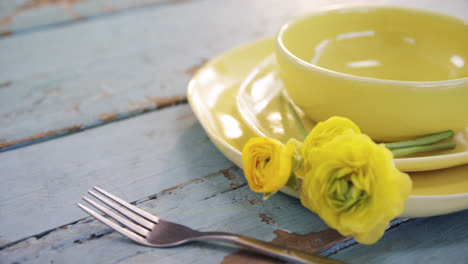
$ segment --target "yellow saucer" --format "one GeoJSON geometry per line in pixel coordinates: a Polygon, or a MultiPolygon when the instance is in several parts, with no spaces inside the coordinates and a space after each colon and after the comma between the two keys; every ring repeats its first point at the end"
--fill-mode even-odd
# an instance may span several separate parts
{"type": "MultiPolygon", "coordinates": [[[[261,61],[274,51],[274,40],[270,38],[240,47],[224,54],[205,65],[194,77],[188,85],[188,98],[193,110],[207,134],[216,146],[220,149],[223,154],[238,166],[242,167],[240,151],[247,140],[257,135],[244,123],[237,110],[236,98],[240,85],[252,69],[261,61]]],[[[457,167],[435,171],[411,173],[414,187],[411,195],[405,206],[405,210],[400,217],[421,217],[444,214],[468,209],[468,164],[457,167]]],[[[297,197],[298,193],[288,189],[283,189],[284,192],[297,197]]]]}
{"type": "MultiPolygon", "coordinates": [[[[293,116],[292,110],[288,107],[288,103],[292,102],[288,95],[279,75],[275,54],[271,54],[255,66],[247,76],[240,86],[237,98],[237,107],[241,117],[247,126],[255,132],[258,136],[275,138],[285,143],[290,138],[294,138],[303,140],[293,116]]],[[[457,146],[454,150],[435,151],[409,157],[396,158],[394,161],[396,166],[402,171],[408,172],[433,170],[447,168],[465,164],[468,164],[468,128],[463,131],[458,133],[451,141],[456,142],[457,146]]],[[[316,123],[307,117],[300,109],[296,109],[307,131],[311,130],[316,123]]]]}

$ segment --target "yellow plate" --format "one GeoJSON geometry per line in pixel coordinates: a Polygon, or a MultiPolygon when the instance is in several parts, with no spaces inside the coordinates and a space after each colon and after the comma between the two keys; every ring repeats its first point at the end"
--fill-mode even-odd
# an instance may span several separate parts
{"type": "MultiPolygon", "coordinates": [[[[188,85],[188,99],[194,112],[210,138],[223,154],[238,166],[242,167],[240,150],[248,139],[257,135],[244,122],[237,111],[236,98],[240,85],[254,67],[274,51],[274,39],[269,38],[240,47],[224,54],[209,63],[200,69],[188,85]]],[[[414,187],[411,195],[405,206],[405,210],[400,217],[421,217],[444,214],[468,209],[468,165],[446,169],[426,172],[411,173],[414,187]]],[[[288,189],[283,189],[284,192],[297,197],[298,193],[288,189]]]]}
{"type": "MultiPolygon", "coordinates": [[[[268,56],[253,68],[242,83],[241,83],[237,97],[237,107],[241,117],[246,122],[244,123],[259,136],[275,138],[285,143],[291,137],[302,140],[302,136],[299,132],[291,110],[287,104],[292,101],[287,94],[282,82],[278,74],[278,68],[274,54],[268,56]]],[[[458,133],[451,141],[456,142],[457,146],[454,150],[437,151],[395,159],[395,165],[401,170],[406,172],[425,171],[452,167],[468,163],[468,128],[463,131],[458,133]]],[[[296,108],[296,111],[299,115],[307,131],[310,131],[314,127],[315,122],[308,118],[300,109],[296,108]]]]}

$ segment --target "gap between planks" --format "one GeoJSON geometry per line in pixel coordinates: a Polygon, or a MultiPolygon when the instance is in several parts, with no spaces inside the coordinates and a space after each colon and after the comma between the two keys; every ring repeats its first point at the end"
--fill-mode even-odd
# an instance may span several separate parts
{"type": "MultiPolygon", "coordinates": [[[[214,177],[220,174],[224,175],[225,178],[231,181],[237,180],[239,177],[226,177],[226,172],[231,176],[230,171],[236,169],[238,166],[233,166],[211,173],[202,177],[193,179],[188,181],[169,188],[167,188],[155,194],[150,195],[129,203],[137,206],[143,204],[149,201],[154,200],[158,197],[164,194],[169,194],[173,191],[181,188],[195,182],[202,181],[211,177],[214,177]]],[[[82,218],[60,226],[39,233],[34,235],[31,235],[4,245],[0,245],[0,250],[3,250],[18,244],[22,242],[32,238],[39,239],[45,238],[52,233],[59,230],[65,230],[79,223],[87,223],[96,220],[91,216],[87,216],[82,218]]],[[[233,191],[239,188],[243,187],[247,185],[246,183],[238,184],[236,183],[233,187],[232,183],[230,189],[221,191],[212,195],[209,195],[201,200],[206,200],[228,192],[233,191]]],[[[113,232],[113,231],[96,234],[93,234],[89,237],[78,241],[80,242],[74,241],[78,244],[81,244],[86,241],[94,239],[113,232]]],[[[84,192],[83,196],[86,194],[84,192]]]]}
{"type": "MultiPolygon", "coordinates": [[[[329,228],[322,231],[308,233],[303,235],[283,230],[274,226],[275,219],[266,214],[260,212],[258,221],[267,225],[272,226],[272,230],[276,237],[271,242],[278,245],[294,248],[315,254],[326,256],[334,255],[345,249],[358,245],[355,240],[350,237],[344,237],[334,230],[329,228]]],[[[192,179],[183,183],[163,190],[155,194],[137,200],[131,203],[144,208],[147,203],[167,195],[175,195],[184,191],[180,189],[202,182],[212,184],[212,178],[224,178],[226,190],[218,190],[213,194],[208,195],[204,198],[198,199],[200,201],[205,201],[230,192],[237,191],[242,188],[249,188],[243,177],[242,170],[234,165],[225,169],[220,170],[202,177],[192,179]]],[[[25,241],[25,247],[32,246],[26,240],[33,239],[46,241],[52,235],[50,240],[54,240],[54,232],[67,232],[68,229],[72,230],[76,226],[91,223],[100,223],[89,216],[64,225],[21,239],[0,247],[0,250],[19,250],[24,246],[18,245],[25,241]]],[[[106,227],[105,229],[101,229],[82,236],[78,233],[66,241],[57,241],[58,244],[50,245],[50,249],[57,250],[61,250],[90,242],[116,232],[106,227]]],[[[276,263],[276,261],[260,257],[257,254],[241,250],[225,256],[222,262],[224,264],[245,262],[246,263],[276,263]]],[[[409,221],[408,219],[398,219],[392,221],[387,231],[395,228],[409,221]]],[[[246,198],[250,206],[254,206],[260,202],[257,196],[246,198]]],[[[43,249],[35,255],[27,257],[23,261],[33,260],[37,257],[47,251],[47,249],[43,249]]]]}
{"type": "Polygon", "coordinates": [[[60,27],[68,26],[73,24],[102,19],[113,16],[142,11],[146,9],[152,9],[198,1],[204,1],[202,0],[163,0],[152,2],[143,3],[139,1],[135,1],[127,7],[117,8],[119,7],[105,6],[104,5],[103,10],[94,15],[89,15],[77,13],[73,8],[74,4],[84,3],[86,0],[33,0],[21,6],[20,6],[8,15],[0,18],[0,26],[4,26],[10,24],[19,15],[27,11],[44,7],[48,5],[60,5],[70,16],[68,19],[54,22],[37,25],[32,25],[28,27],[17,29],[8,29],[0,31],[0,39],[17,35],[29,34],[34,32],[45,31],[60,27]]]}
{"type": "Polygon", "coordinates": [[[188,103],[186,96],[172,96],[170,97],[157,98],[155,97],[149,97],[147,101],[142,103],[138,106],[125,113],[102,113],[99,118],[99,119],[91,123],[83,125],[75,125],[50,131],[42,132],[27,138],[4,142],[0,141],[0,153],[3,152],[23,147],[53,139],[73,134],[79,132],[98,127],[114,122],[132,118],[144,114],[170,107],[188,103]]]}
{"type": "MultiPolygon", "coordinates": [[[[270,242],[278,245],[293,248],[313,254],[317,254],[321,256],[329,257],[337,254],[341,251],[359,245],[351,236],[344,237],[335,230],[330,228],[326,230],[318,232],[314,232],[304,235],[299,235],[294,233],[290,233],[280,230],[276,230],[274,233],[278,236],[270,242]]],[[[255,264],[265,264],[270,263],[258,257],[261,255],[244,250],[238,250],[240,251],[228,255],[223,259],[222,264],[246,263],[255,264]]],[[[387,228],[386,232],[412,220],[410,219],[394,219],[387,228]]],[[[281,260],[271,259],[271,263],[284,263],[281,260]]]]}

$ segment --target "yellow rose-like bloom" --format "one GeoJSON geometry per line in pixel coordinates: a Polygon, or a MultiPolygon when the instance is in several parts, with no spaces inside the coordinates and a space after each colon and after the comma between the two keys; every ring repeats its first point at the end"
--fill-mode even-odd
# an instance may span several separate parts
{"type": "Polygon", "coordinates": [[[323,122],[319,122],[312,130],[308,135],[305,140],[303,145],[299,149],[300,154],[306,159],[303,165],[296,173],[299,177],[303,177],[305,173],[310,170],[310,165],[307,160],[307,157],[312,149],[318,148],[331,141],[336,137],[342,135],[347,135],[362,134],[358,126],[350,120],[346,118],[337,116],[334,116],[323,122]]]}
{"type": "Polygon", "coordinates": [[[334,139],[335,137],[340,135],[355,134],[360,134],[361,132],[358,126],[350,120],[346,118],[337,116],[334,116],[323,122],[319,122],[312,130],[306,138],[304,142],[304,148],[305,154],[312,149],[320,147],[334,139]]]}
{"type": "Polygon", "coordinates": [[[337,230],[344,235],[353,235],[358,242],[366,244],[375,243],[383,234],[390,221],[402,212],[404,204],[410,193],[412,183],[408,175],[399,171],[392,162],[392,153],[382,145],[377,145],[367,136],[363,134],[337,136],[334,140],[318,148],[311,149],[308,158],[311,168],[307,173],[302,184],[301,201],[304,206],[316,213],[331,227],[337,230]]]}
{"type": "Polygon", "coordinates": [[[257,137],[256,138],[252,138],[244,145],[242,152],[242,161],[246,178],[251,189],[256,192],[263,193],[272,193],[277,191],[287,183],[292,171],[292,159],[295,149],[295,145],[292,141],[285,145],[276,139],[257,137]]]}

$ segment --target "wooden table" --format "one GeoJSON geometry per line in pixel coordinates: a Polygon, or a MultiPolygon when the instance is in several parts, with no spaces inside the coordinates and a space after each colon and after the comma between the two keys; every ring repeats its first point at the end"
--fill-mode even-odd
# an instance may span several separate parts
{"type": "MultiPolygon", "coordinates": [[[[136,245],[87,215],[75,205],[91,186],[97,185],[163,218],[185,224],[198,230],[222,230],[243,234],[353,263],[468,263],[468,211],[428,218],[395,220],[381,241],[371,246],[360,245],[330,229],[314,214],[303,208],[298,200],[281,193],[265,202],[246,185],[242,170],[236,167],[215,148],[198,122],[186,100],[186,87],[194,72],[208,60],[238,45],[273,35],[282,23],[294,16],[345,1],[215,0],[122,0],[116,1],[94,0],[22,0],[14,1],[0,0],[0,263],[246,263],[270,263],[274,261],[228,247],[196,243],[172,249],[156,249],[136,245]]],[[[468,19],[468,4],[467,0],[449,1],[402,1],[395,2],[404,6],[428,8],[468,19]]],[[[387,4],[392,1],[379,0],[376,4],[387,4]]]]}

